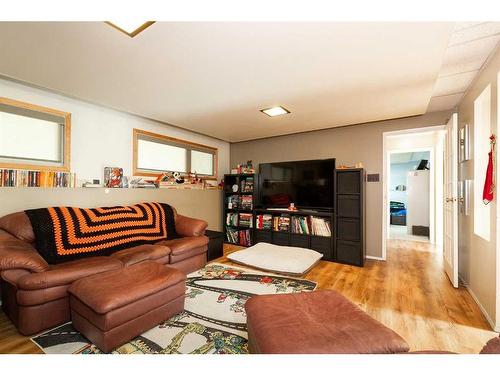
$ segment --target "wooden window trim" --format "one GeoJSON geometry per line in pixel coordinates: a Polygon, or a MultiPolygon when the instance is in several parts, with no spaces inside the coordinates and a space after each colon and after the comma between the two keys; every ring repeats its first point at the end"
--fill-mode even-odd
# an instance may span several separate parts
{"type": "Polygon", "coordinates": [[[49,171],[70,172],[71,144],[71,113],[66,112],[50,108],[11,99],[0,97],[0,104],[12,106],[24,109],[45,113],[62,117],[65,119],[64,130],[63,161],[63,165],[56,166],[34,164],[28,163],[0,162],[0,169],[17,169],[21,170],[26,169],[32,170],[49,171]]]}
{"type": "MultiPolygon", "coordinates": [[[[137,164],[138,152],[138,142],[140,135],[158,139],[176,144],[192,147],[200,151],[206,150],[214,155],[213,168],[214,174],[210,176],[206,175],[200,176],[201,179],[217,179],[218,173],[218,149],[214,147],[209,146],[176,138],[134,128],[133,131],[133,159],[132,163],[133,167],[133,176],[157,177],[161,172],[156,173],[144,171],[138,168],[137,164]]],[[[189,172],[181,175],[187,176],[189,172]]]]}

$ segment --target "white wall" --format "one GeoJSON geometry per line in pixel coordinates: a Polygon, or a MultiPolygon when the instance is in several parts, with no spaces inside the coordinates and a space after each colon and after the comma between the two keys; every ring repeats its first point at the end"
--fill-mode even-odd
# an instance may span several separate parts
{"type": "Polygon", "coordinates": [[[72,113],[71,146],[71,171],[77,174],[78,179],[90,180],[96,178],[103,180],[103,167],[110,166],[123,167],[125,177],[132,174],[132,129],[136,128],[218,148],[218,168],[219,180],[224,174],[229,172],[229,143],[133,115],[110,109],[14,82],[0,79],[0,96],[60,110],[72,113]]]}
{"type": "Polygon", "coordinates": [[[420,160],[417,161],[413,161],[406,163],[399,163],[391,164],[390,171],[390,201],[395,201],[404,203],[406,208],[407,204],[407,191],[395,191],[396,186],[401,185],[407,186],[407,173],[414,170],[420,162],[420,160]]]}
{"type": "Polygon", "coordinates": [[[426,227],[430,226],[430,170],[418,170],[418,171],[407,172],[407,187],[408,199],[407,224],[408,234],[412,234],[413,226],[424,226],[426,227]]]}

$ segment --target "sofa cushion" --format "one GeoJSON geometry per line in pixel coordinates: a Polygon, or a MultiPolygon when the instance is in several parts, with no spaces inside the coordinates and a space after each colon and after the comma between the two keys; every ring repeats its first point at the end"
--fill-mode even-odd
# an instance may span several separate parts
{"type": "Polygon", "coordinates": [[[152,202],[147,202],[129,206],[102,207],[94,208],[60,207],[51,207],[25,211],[31,222],[36,240],[36,249],[49,264],[55,264],[85,257],[109,255],[117,251],[144,244],[153,244],[158,241],[177,237],[175,230],[173,210],[168,204],[152,202]]]}
{"type": "Polygon", "coordinates": [[[91,257],[51,266],[49,270],[39,273],[34,273],[21,277],[18,281],[18,288],[26,290],[34,290],[70,284],[76,280],[92,275],[122,268],[123,264],[120,260],[109,257],[91,257]]]}
{"type": "Polygon", "coordinates": [[[24,212],[16,212],[18,213],[13,213],[0,218],[0,228],[6,231],[14,236],[19,239],[32,244],[35,240],[35,235],[29,219],[24,212]]]}
{"type": "Polygon", "coordinates": [[[199,236],[197,237],[185,237],[171,240],[163,241],[157,243],[168,247],[171,249],[170,259],[171,257],[171,263],[175,263],[185,259],[202,253],[207,251],[209,238],[205,236],[199,236]]]}
{"type": "Polygon", "coordinates": [[[371,317],[357,306],[335,291],[318,291],[314,292],[276,295],[261,295],[250,298],[245,305],[247,316],[247,327],[251,350],[255,353],[282,354],[357,354],[399,353],[408,351],[409,347],[405,340],[396,333],[371,317]]]}
{"type": "Polygon", "coordinates": [[[68,290],[70,293],[93,311],[99,314],[105,314],[111,311],[159,292],[165,289],[185,281],[185,275],[176,270],[151,261],[146,261],[118,270],[81,279],[73,283],[68,290]]]}
{"type": "Polygon", "coordinates": [[[163,258],[168,257],[171,251],[169,247],[158,245],[142,245],[119,251],[111,255],[111,257],[118,259],[126,266],[129,266],[143,261],[150,260],[159,261],[163,264],[163,258]]]}

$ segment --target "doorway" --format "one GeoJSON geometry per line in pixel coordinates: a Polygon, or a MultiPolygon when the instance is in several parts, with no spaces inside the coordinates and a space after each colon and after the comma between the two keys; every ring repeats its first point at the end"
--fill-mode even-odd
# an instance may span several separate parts
{"type": "Polygon", "coordinates": [[[443,213],[444,153],[445,125],[389,132],[383,133],[383,213],[382,254],[383,259],[387,259],[387,241],[391,239],[399,239],[407,241],[424,242],[431,244],[430,248],[437,252],[442,252],[443,244],[443,213]]]}
{"type": "Polygon", "coordinates": [[[430,177],[434,170],[434,165],[431,164],[431,149],[420,151],[416,150],[408,152],[398,152],[390,153],[390,170],[388,187],[389,205],[389,238],[393,239],[408,240],[422,242],[429,242],[431,230],[430,229],[430,219],[431,215],[430,198],[431,185],[430,177]]]}

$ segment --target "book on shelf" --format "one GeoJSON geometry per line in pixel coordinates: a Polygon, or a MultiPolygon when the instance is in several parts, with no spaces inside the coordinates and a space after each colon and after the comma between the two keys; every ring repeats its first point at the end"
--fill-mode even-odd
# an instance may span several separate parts
{"type": "Polygon", "coordinates": [[[0,187],[76,187],[76,174],[67,172],[43,171],[27,170],[5,169],[0,169],[0,187]]]}
{"type": "Polygon", "coordinates": [[[292,216],[292,233],[303,234],[310,234],[309,221],[307,217],[303,216],[292,216]]]}
{"type": "Polygon", "coordinates": [[[259,229],[267,230],[271,230],[272,228],[273,222],[272,224],[273,219],[272,215],[268,214],[260,214],[256,216],[256,228],[259,229]]]}
{"type": "Polygon", "coordinates": [[[240,201],[240,208],[243,210],[252,210],[253,208],[253,196],[251,195],[242,195],[240,201]]]}
{"type": "Polygon", "coordinates": [[[238,209],[239,203],[239,199],[238,195],[232,195],[228,197],[227,198],[227,208],[230,209],[238,209]]]}
{"type": "Polygon", "coordinates": [[[254,178],[252,177],[248,177],[246,178],[241,180],[240,185],[240,191],[243,193],[252,193],[254,188],[254,178]]]}
{"type": "Polygon", "coordinates": [[[288,232],[290,228],[290,216],[286,215],[283,215],[279,216],[274,216],[273,219],[273,230],[276,231],[281,231],[288,232]]]}
{"type": "Polygon", "coordinates": [[[243,246],[251,246],[251,239],[250,230],[240,230],[239,233],[239,244],[243,246]]]}
{"type": "Polygon", "coordinates": [[[233,226],[238,226],[238,214],[236,213],[227,213],[226,220],[226,225],[233,226]]]}
{"type": "Polygon", "coordinates": [[[252,228],[253,226],[253,215],[248,213],[240,213],[239,216],[239,226],[241,227],[245,227],[252,228]]]}
{"type": "Polygon", "coordinates": [[[236,229],[230,228],[226,228],[226,238],[227,242],[238,244],[239,242],[239,231],[236,229]]]}
{"type": "Polygon", "coordinates": [[[331,237],[331,232],[330,221],[323,218],[311,216],[310,215],[311,233],[313,235],[320,236],[331,237]]]}

